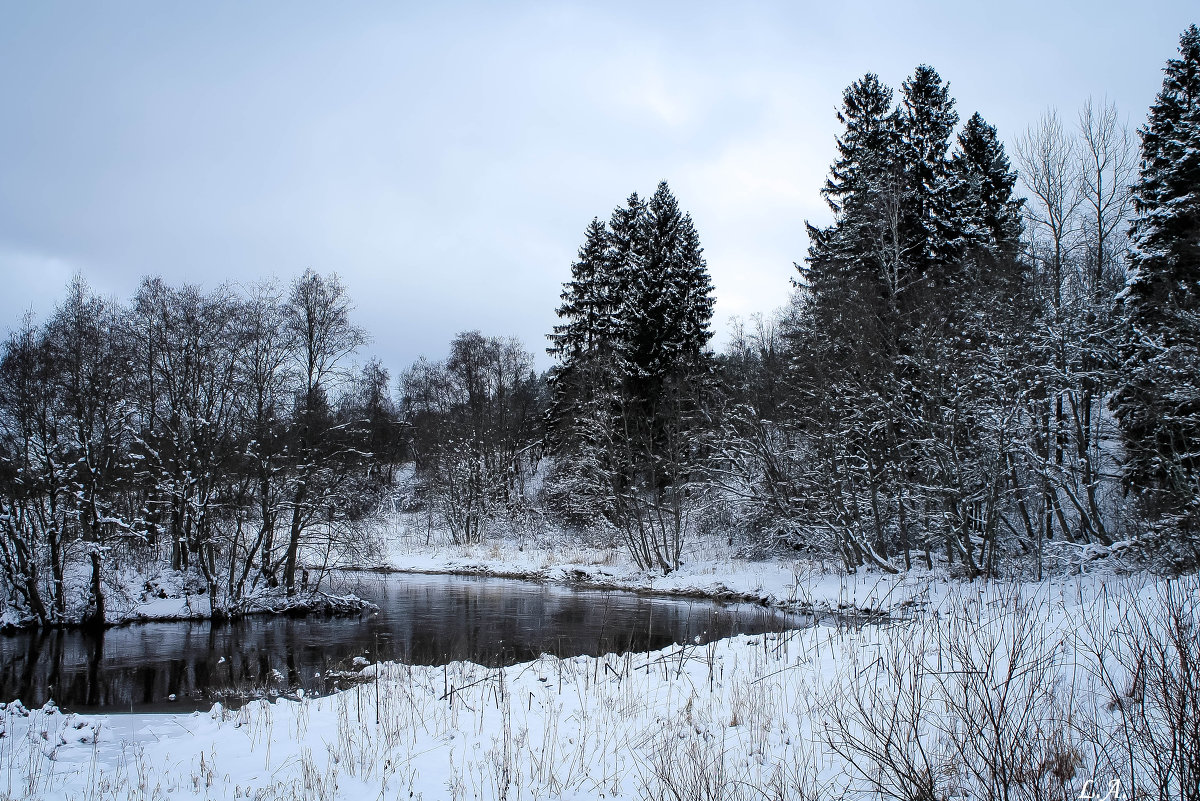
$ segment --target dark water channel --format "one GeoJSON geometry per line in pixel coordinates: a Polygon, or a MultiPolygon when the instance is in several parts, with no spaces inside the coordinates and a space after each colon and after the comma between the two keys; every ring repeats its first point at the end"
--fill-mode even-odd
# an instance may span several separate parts
{"type": "Polygon", "coordinates": [[[348,574],[338,578],[336,590],[353,592],[379,605],[379,612],[348,618],[254,616],[234,623],[183,622],[135,624],[93,635],[75,631],[26,632],[0,637],[0,700],[20,699],[29,708],[52,700],[68,711],[182,711],[298,690],[317,695],[345,685],[347,679],[329,673],[356,669],[355,658],[432,665],[463,659],[494,666],[534,659],[542,653],[567,656],[654,650],[674,643],[783,630],[806,624],[806,619],[749,605],[723,605],[709,601],[656,598],[621,592],[583,590],[507,579],[393,574],[348,574]]]}

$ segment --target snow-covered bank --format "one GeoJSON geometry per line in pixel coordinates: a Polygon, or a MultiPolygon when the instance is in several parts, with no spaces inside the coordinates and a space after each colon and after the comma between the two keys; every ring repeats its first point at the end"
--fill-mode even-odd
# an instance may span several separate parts
{"type": "Polygon", "coordinates": [[[872,797],[871,762],[852,743],[871,746],[870,720],[883,721],[906,758],[920,745],[939,789],[981,786],[954,727],[969,724],[979,702],[1003,700],[1011,717],[1014,757],[1061,758],[1059,775],[1047,768],[1028,780],[1077,788],[1117,763],[1100,762],[1087,732],[1115,733],[1120,711],[1110,703],[1093,651],[1131,603],[1152,604],[1155,588],[1096,580],[1045,586],[1032,595],[998,585],[958,587],[940,600],[939,615],[890,626],[843,627],[821,626],[775,635],[742,636],[701,646],[687,644],[649,653],[563,659],[548,657],[498,670],[464,662],[436,668],[373,664],[362,669],[363,684],[326,698],[303,698],[190,715],[77,716],[7,705],[0,740],[0,792],[11,798],[420,798],[763,798],[872,797]],[[1064,703],[1084,728],[1044,730],[1045,742],[1029,737],[1030,727],[1062,727],[1064,703]]]}
{"type": "Polygon", "coordinates": [[[949,584],[943,574],[892,575],[865,571],[852,575],[823,572],[808,562],[776,560],[757,561],[737,559],[688,565],[666,576],[641,569],[603,552],[563,554],[537,548],[499,556],[486,546],[446,546],[426,552],[398,555],[384,568],[404,572],[487,576],[562,583],[583,587],[620,590],[648,594],[750,602],[797,612],[853,610],[885,613],[911,604],[927,595],[931,584],[949,584]]]}
{"type": "MultiPolygon", "coordinates": [[[[132,568],[115,571],[106,586],[105,625],[111,627],[133,623],[210,620],[214,617],[210,598],[198,577],[177,571],[161,570],[149,576],[132,568]]],[[[251,591],[222,613],[228,617],[265,614],[312,614],[351,615],[375,609],[375,605],[352,594],[343,594],[312,589],[289,596],[283,588],[262,586],[251,591]]],[[[36,627],[38,621],[8,606],[0,614],[0,631],[14,631],[36,627]]],[[[84,606],[83,596],[77,593],[69,610],[65,625],[77,624],[84,606]]]]}
{"type": "MultiPolygon", "coordinates": [[[[917,608],[933,608],[963,581],[952,577],[944,566],[930,570],[920,567],[894,574],[865,568],[848,575],[837,562],[775,556],[752,559],[739,555],[733,548],[714,540],[693,540],[680,569],[668,575],[639,569],[622,548],[567,544],[552,537],[539,541],[500,540],[476,545],[432,544],[415,537],[393,537],[387,557],[379,569],[416,573],[474,575],[534,580],[640,593],[750,602],[798,613],[859,613],[871,618],[904,615],[917,608]]],[[[1047,583],[1088,584],[1112,572],[1111,564],[1092,565],[1096,575],[1074,573],[1047,583]]]]}

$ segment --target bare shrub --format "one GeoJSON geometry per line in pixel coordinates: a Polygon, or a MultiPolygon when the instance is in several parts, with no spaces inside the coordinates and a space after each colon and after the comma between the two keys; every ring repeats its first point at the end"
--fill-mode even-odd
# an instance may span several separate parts
{"type": "Polygon", "coordinates": [[[826,729],[827,744],[850,766],[853,781],[879,797],[908,801],[928,801],[959,796],[980,797],[1009,801],[1035,801],[1069,797],[1068,788],[1083,760],[1068,722],[1069,705],[1058,696],[1063,647],[1058,639],[1048,636],[1047,607],[1012,593],[985,604],[974,598],[955,605],[946,621],[888,632],[874,661],[864,666],[854,664],[834,703],[826,729]]]}
{"type": "Polygon", "coordinates": [[[740,750],[738,742],[728,743],[727,739],[736,739],[722,726],[697,726],[691,723],[681,722],[663,728],[656,740],[648,745],[646,761],[648,769],[642,776],[642,798],[667,801],[783,801],[785,781],[782,768],[778,767],[763,781],[754,775],[748,763],[737,759],[740,750]]]}
{"type": "Polygon", "coordinates": [[[945,797],[944,782],[948,760],[945,744],[932,725],[937,686],[926,666],[924,637],[921,629],[894,630],[874,661],[862,667],[851,662],[852,674],[834,697],[825,737],[831,749],[845,760],[853,776],[880,797],[908,801],[932,801],[945,797]]]}
{"type": "Polygon", "coordinates": [[[959,782],[973,795],[1006,801],[1036,801],[1073,797],[1068,788],[1083,760],[1066,723],[1068,713],[1060,693],[1063,647],[1048,624],[1048,605],[1029,600],[1012,590],[989,604],[965,603],[952,614],[948,625],[939,629],[938,658],[944,664],[937,672],[940,700],[948,710],[942,727],[951,748],[959,782]]]}
{"type": "Polygon", "coordinates": [[[1200,578],[1193,576],[1163,583],[1148,597],[1132,593],[1117,601],[1117,619],[1107,626],[1093,625],[1089,631],[1088,646],[1099,683],[1106,696],[1106,709],[1116,717],[1116,725],[1105,728],[1101,720],[1094,730],[1096,736],[1107,732],[1112,747],[1106,750],[1113,772],[1122,777],[1130,798],[1200,800],[1200,596],[1200,578]]]}

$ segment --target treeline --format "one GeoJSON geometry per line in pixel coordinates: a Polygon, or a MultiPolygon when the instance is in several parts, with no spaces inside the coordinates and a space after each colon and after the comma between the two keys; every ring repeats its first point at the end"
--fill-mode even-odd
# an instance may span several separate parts
{"type": "Polygon", "coordinates": [[[349,358],[367,339],[350,318],[350,300],[339,280],[308,271],[284,291],[268,284],[243,294],[225,286],[210,292],[148,278],[126,306],[103,300],[76,277],[58,309],[40,327],[27,320],[4,344],[0,377],[0,564],[9,607],[41,624],[68,622],[104,624],[109,594],[121,589],[113,574],[125,565],[160,562],[200,578],[215,616],[239,614],[247,597],[264,586],[292,596],[305,586],[302,558],[327,562],[345,558],[364,543],[355,526],[387,487],[404,454],[384,368],[371,362],[355,376],[345,373],[349,358]]]}
{"type": "MultiPolygon", "coordinates": [[[[918,557],[930,567],[936,552],[971,576],[995,572],[1006,553],[1038,554],[1056,536],[1073,543],[1112,545],[1118,500],[1111,495],[1115,443],[1106,440],[1106,371],[1113,369],[1112,300],[1123,278],[1118,250],[1110,247],[1105,264],[1088,265],[1085,256],[1099,236],[1091,220],[1077,213],[1087,182],[1121,188],[1126,161],[1096,166],[1087,147],[1120,149],[1116,128],[1102,130],[1095,115],[1083,115],[1078,140],[1052,126],[1031,134],[1018,148],[1027,181],[1036,169],[1053,169],[1064,208],[1041,208],[1036,194],[1027,201],[1016,194],[1017,178],[995,130],[977,112],[959,129],[953,100],[937,71],[922,65],[903,84],[896,103],[891,90],[870,74],[845,90],[838,158],[822,191],[836,220],[826,228],[809,227],[810,246],[796,302],[774,335],[785,352],[786,408],[767,414],[755,386],[772,367],[744,353],[742,409],[730,425],[741,457],[735,479],[754,495],[760,513],[788,539],[806,541],[817,530],[850,569],[867,563],[893,572],[918,557]]],[[[1127,204],[1118,197],[1099,222],[1106,230],[1120,224],[1127,204]]]]}
{"type": "Polygon", "coordinates": [[[1116,547],[1131,548],[1177,570],[1200,562],[1200,327],[1200,32],[1186,30],[1141,135],[1141,156],[1113,106],[1088,102],[1070,127],[1050,113],[1019,138],[1014,169],[994,127],[975,113],[961,127],[948,86],[931,67],[921,66],[902,84],[898,97],[870,73],[845,90],[837,157],[822,192],[835,219],[828,227],[809,226],[810,248],[789,306],[774,317],[739,326],[726,353],[709,357],[705,267],[689,219],[664,209],[665,184],[645,207],[635,196],[605,224],[593,221],[565,289],[550,352],[559,359],[551,378],[549,498],[559,512],[606,522],[623,536],[639,565],[668,571],[678,566],[679,538],[693,516],[740,530],[752,541],[838,555],[849,570],[866,564],[891,571],[943,559],[967,576],[994,575],[1013,561],[1041,570],[1048,558],[1076,563],[1116,547]]]}
{"type": "Polygon", "coordinates": [[[521,342],[467,331],[454,338],[444,361],[420,360],[401,374],[394,403],[387,371],[376,362],[351,373],[351,358],[366,340],[338,278],[307,272],[286,288],[202,291],[149,278],[126,306],[99,299],[78,280],[45,324],[24,323],[5,343],[0,360],[0,567],[9,609],[40,623],[102,622],[117,565],[162,563],[198,579],[217,614],[237,614],[262,589],[292,596],[305,589],[305,566],[364,561],[364,521],[401,500],[459,543],[542,526],[590,532],[624,544],[642,569],[677,570],[688,534],[702,526],[761,548],[788,547],[890,571],[943,562],[971,577],[1088,558],[1120,546],[1180,570],[1200,561],[1200,114],[1200,30],[1186,30],[1136,145],[1112,105],[1087,103],[1071,125],[1050,112],[1018,139],[1013,167],[996,130],[977,113],[961,125],[948,86],[932,67],[919,66],[895,93],[870,73],[844,90],[837,158],[822,190],[834,222],[808,228],[810,247],[784,310],[737,324],[725,352],[711,352],[712,289],[697,230],[665,183],[589,224],[549,336],[555,367],[541,376],[521,342]]]}
{"type": "Polygon", "coordinates": [[[634,194],[605,221],[593,220],[563,295],[549,350],[559,363],[543,377],[533,373],[533,356],[518,343],[470,332],[455,337],[445,362],[420,361],[401,378],[401,412],[411,442],[420,502],[456,542],[478,542],[488,532],[552,525],[593,529],[609,539],[623,542],[640,567],[668,572],[678,567],[692,515],[707,504],[716,375],[708,344],[712,311],[711,285],[694,226],[664,182],[647,201],[634,194]]]}

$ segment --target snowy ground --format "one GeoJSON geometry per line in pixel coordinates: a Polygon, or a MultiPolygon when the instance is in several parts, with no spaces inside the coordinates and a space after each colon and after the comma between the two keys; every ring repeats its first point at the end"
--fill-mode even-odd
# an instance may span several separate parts
{"type": "MultiPolygon", "coordinates": [[[[513,667],[366,665],[356,687],[328,697],[287,699],[198,714],[81,716],[9,703],[0,713],[0,798],[508,799],[537,798],[757,799],[874,798],[891,782],[898,790],[913,778],[877,763],[871,745],[894,740],[899,748],[875,749],[923,766],[943,797],[987,789],[977,767],[1006,748],[1026,760],[1023,775],[1077,789],[1113,767],[1099,733],[1120,728],[1114,698],[1128,681],[1110,657],[1098,658],[1130,608],[1151,608],[1162,583],[1103,570],[1036,583],[956,581],[944,570],[845,575],[834,564],[778,558],[747,561],[721,541],[698,541],[685,556],[683,569],[667,577],[638,570],[621,549],[548,539],[510,538],[476,546],[453,546],[414,532],[392,536],[380,567],[403,571],[510,576],[655,593],[741,599],[797,610],[842,611],[817,627],[775,635],[743,636],[704,645],[680,644],[657,652],[560,659],[549,656],[513,667]],[[1009,743],[958,735],[997,707],[1013,714],[1009,743]],[[893,623],[858,625],[850,610],[889,612],[893,623]]],[[[202,617],[206,611],[194,597],[180,599],[168,585],[137,596],[129,617],[202,617]]]]}
{"type": "MultiPolygon", "coordinates": [[[[889,626],[823,626],[776,635],[738,637],[705,645],[678,645],[655,653],[540,660],[500,669],[459,662],[443,668],[372,664],[361,671],[364,683],[333,696],[253,703],[240,709],[188,715],[79,716],[9,705],[3,710],[0,743],[0,798],[394,799],[795,798],[869,797],[866,775],[833,746],[846,731],[857,731],[856,698],[868,712],[894,713],[904,694],[904,659],[946,659],[945,676],[956,676],[953,642],[971,641],[970,654],[1015,653],[1020,641],[1035,651],[1020,658],[1070,680],[1074,715],[1107,724],[1104,697],[1088,694],[1094,685],[1081,630],[1154,590],[1117,579],[1084,578],[1017,591],[1001,585],[958,585],[945,590],[922,619],[889,626]]],[[[930,686],[930,717],[912,726],[945,777],[965,761],[945,732],[953,707],[930,686]]],[[[1051,710],[1033,684],[1011,687],[1013,698],[1028,696],[1038,703],[1035,724],[1051,710]]],[[[984,692],[1012,665],[1002,660],[990,667],[984,692]]],[[[1081,786],[1090,765],[1083,761],[1071,781],[1081,786]]]]}
{"type": "MultiPolygon", "coordinates": [[[[212,617],[211,604],[203,581],[196,573],[188,574],[151,564],[147,566],[116,566],[105,581],[106,623],[114,626],[137,622],[206,620],[212,617]]],[[[246,594],[239,605],[242,614],[275,614],[305,610],[352,614],[373,606],[355,596],[333,594],[318,589],[288,597],[284,589],[261,586],[246,594]]],[[[67,620],[78,622],[86,605],[87,575],[83,570],[68,575],[67,620]]],[[[4,607],[0,612],[0,632],[33,627],[34,619],[9,607],[4,607]]]]}
{"type": "Polygon", "coordinates": [[[428,538],[407,529],[402,519],[390,539],[382,568],[409,572],[452,573],[522,578],[638,592],[749,601],[801,611],[839,608],[884,609],[904,604],[925,593],[930,583],[946,577],[927,574],[905,578],[884,574],[845,575],[835,563],[777,558],[754,560],[739,557],[733,549],[720,540],[693,538],[684,554],[681,569],[669,575],[638,569],[623,547],[582,544],[552,532],[537,538],[505,538],[474,545],[454,545],[439,537],[428,538]]]}
{"type": "MultiPolygon", "coordinates": [[[[681,568],[667,576],[637,568],[625,548],[582,544],[554,532],[538,537],[496,539],[477,545],[454,545],[441,536],[428,537],[399,520],[389,534],[387,549],[379,568],[406,572],[467,574],[529,579],[635,592],[753,602],[797,612],[850,612],[901,614],[934,604],[962,580],[953,578],[943,564],[929,571],[921,566],[896,574],[866,569],[848,575],[836,559],[817,561],[807,557],[790,559],[779,555],[754,559],[746,558],[721,538],[693,538],[684,553],[681,568]]],[[[1075,562],[1062,575],[1111,574],[1116,565],[1102,560],[1075,562]]]]}

